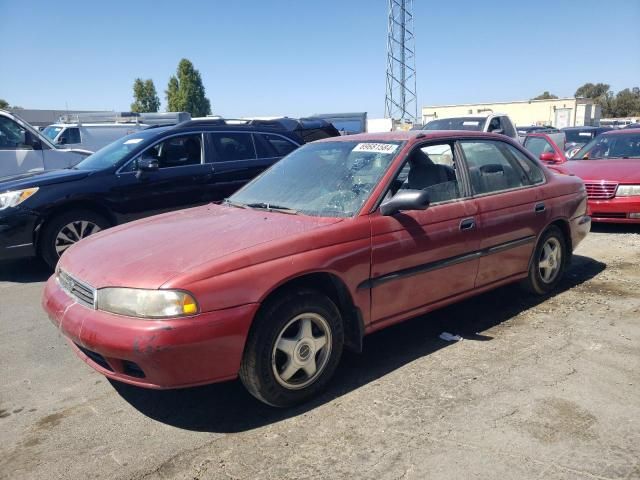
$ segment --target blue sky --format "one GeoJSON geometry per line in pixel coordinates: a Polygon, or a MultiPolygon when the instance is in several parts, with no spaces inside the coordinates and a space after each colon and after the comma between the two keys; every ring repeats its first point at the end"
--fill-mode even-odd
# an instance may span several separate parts
{"type": "MultiPolygon", "coordinates": [[[[129,110],[134,77],[153,78],[162,102],[167,82],[182,57],[189,58],[200,71],[215,113],[231,117],[254,115],[304,115],[329,112],[367,111],[371,117],[383,116],[385,88],[387,0],[271,0],[153,1],[149,0],[69,1],[59,2],[0,0],[0,64],[0,99],[28,108],[129,110]]],[[[619,0],[455,1],[414,0],[419,105],[528,99],[546,90],[560,96],[571,96],[579,85],[587,81],[609,83],[614,90],[640,85],[640,0],[619,0]]]]}

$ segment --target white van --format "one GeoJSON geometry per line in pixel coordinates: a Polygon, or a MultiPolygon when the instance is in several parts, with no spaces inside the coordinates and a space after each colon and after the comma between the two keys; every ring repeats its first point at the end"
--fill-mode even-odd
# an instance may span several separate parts
{"type": "Polygon", "coordinates": [[[147,128],[152,125],[172,125],[191,118],[189,114],[184,112],[148,113],[114,112],[112,113],[93,113],[64,115],[60,117],[58,122],[47,127],[43,130],[43,134],[48,137],[51,142],[58,146],[87,149],[94,152],[122,137],[147,128]]]}
{"type": "Polygon", "coordinates": [[[4,110],[0,110],[0,178],[36,171],[59,169],[72,167],[92,153],[86,150],[63,148],[57,148],[44,136],[36,129],[16,115],[4,110]]]}

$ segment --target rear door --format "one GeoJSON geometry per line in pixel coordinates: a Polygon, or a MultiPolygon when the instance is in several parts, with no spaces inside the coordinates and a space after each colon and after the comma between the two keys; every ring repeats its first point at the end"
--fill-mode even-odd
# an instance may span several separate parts
{"type": "Polygon", "coordinates": [[[389,198],[400,189],[427,190],[431,197],[431,204],[425,211],[404,211],[391,216],[381,216],[379,211],[371,216],[372,244],[372,267],[370,283],[372,304],[372,322],[391,321],[399,316],[409,316],[424,307],[451,296],[473,289],[478,266],[479,232],[477,225],[477,205],[469,194],[463,168],[452,141],[419,145],[410,153],[404,166],[385,197],[389,198]]]}
{"type": "Polygon", "coordinates": [[[28,137],[33,134],[10,118],[0,115],[0,177],[8,176],[35,170],[40,170],[44,169],[44,156],[42,150],[34,150],[32,146],[28,144],[28,137]]]}
{"type": "Polygon", "coordinates": [[[481,253],[476,281],[476,287],[487,285],[526,272],[537,237],[547,222],[547,209],[542,197],[541,186],[545,181],[544,175],[539,167],[523,153],[508,143],[497,140],[472,139],[459,141],[469,172],[470,181],[477,207],[481,235],[480,248],[481,253]]]}

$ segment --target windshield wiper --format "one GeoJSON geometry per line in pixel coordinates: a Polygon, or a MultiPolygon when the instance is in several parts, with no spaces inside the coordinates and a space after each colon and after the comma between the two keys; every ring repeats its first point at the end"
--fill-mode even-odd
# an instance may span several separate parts
{"type": "Polygon", "coordinates": [[[249,207],[248,206],[242,203],[236,202],[233,201],[228,198],[227,198],[223,200],[223,204],[236,207],[245,209],[249,207]]]}
{"type": "Polygon", "coordinates": [[[295,214],[299,213],[295,210],[287,207],[280,206],[273,204],[262,202],[258,202],[256,203],[252,203],[246,204],[247,207],[257,209],[263,209],[268,211],[272,211],[282,213],[291,214],[295,214]]]}

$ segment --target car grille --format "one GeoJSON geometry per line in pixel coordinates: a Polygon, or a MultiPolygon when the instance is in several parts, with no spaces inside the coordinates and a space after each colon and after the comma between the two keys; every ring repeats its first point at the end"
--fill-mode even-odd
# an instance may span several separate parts
{"type": "Polygon", "coordinates": [[[95,309],[95,304],[96,290],[92,287],[74,278],[65,272],[60,270],[57,277],[61,288],[80,303],[95,309]]]}
{"type": "Polygon", "coordinates": [[[609,199],[614,197],[618,184],[614,182],[606,182],[585,182],[585,185],[588,197],[592,199],[609,199]]]}

